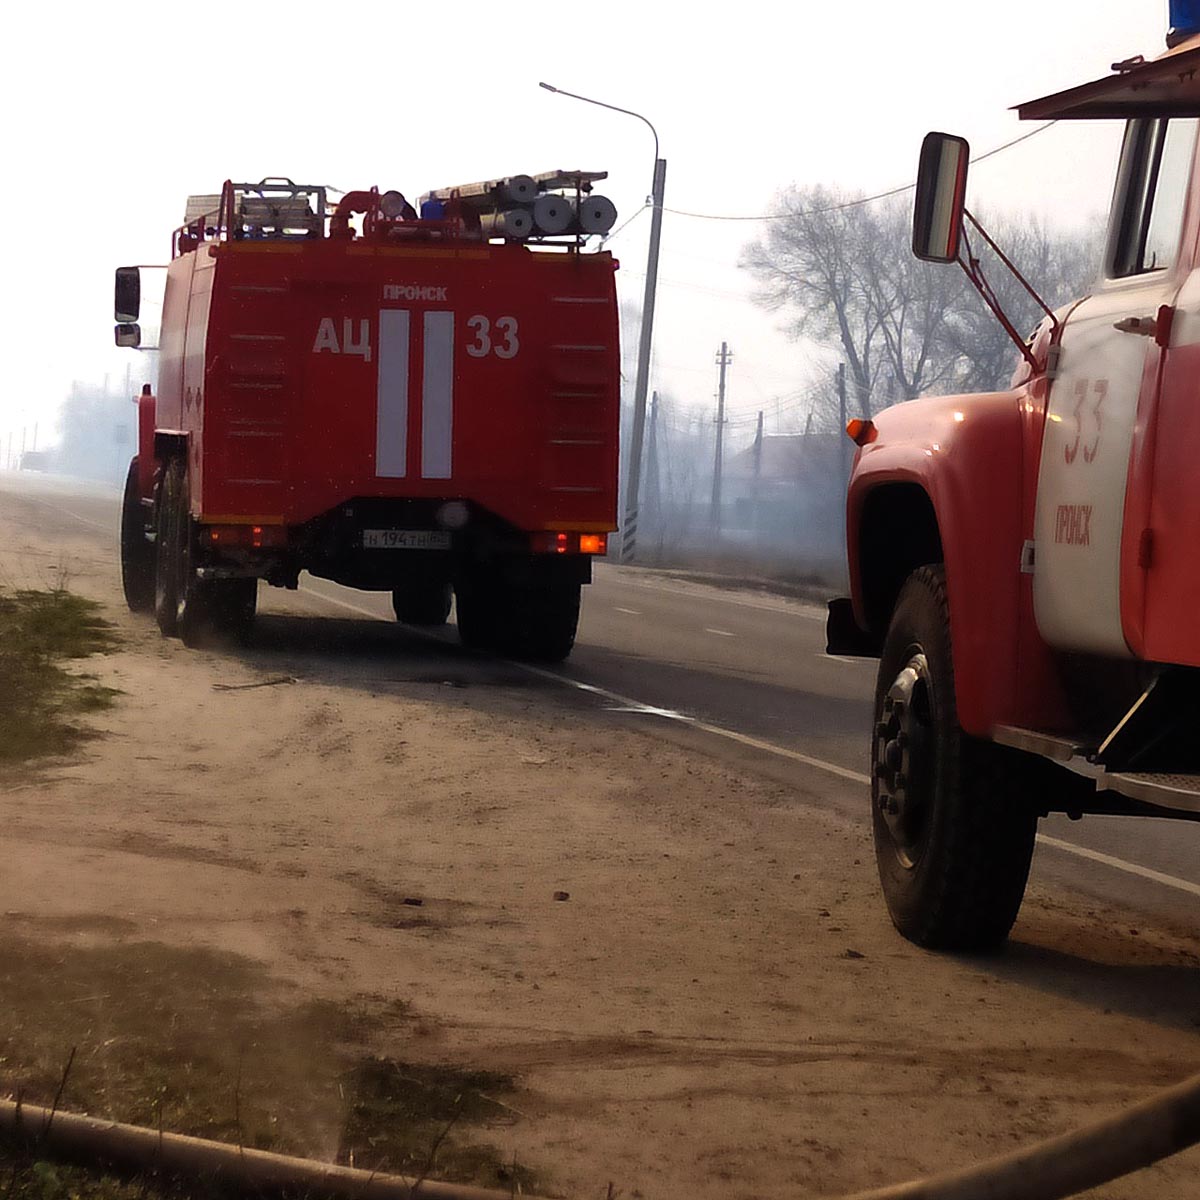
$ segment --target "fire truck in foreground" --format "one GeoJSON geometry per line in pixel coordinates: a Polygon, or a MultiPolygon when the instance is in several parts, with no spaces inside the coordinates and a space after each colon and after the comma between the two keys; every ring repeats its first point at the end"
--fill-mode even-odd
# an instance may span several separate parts
{"type": "MultiPolygon", "coordinates": [[[[1200,343],[1200,174],[1195,161],[1200,98],[1200,21],[1176,22],[1166,55],[1117,63],[1111,76],[1019,106],[1021,119],[1102,119],[1127,121],[1102,269],[1090,296],[1048,315],[1021,349],[1010,390],[989,394],[929,397],[896,406],[847,428],[859,446],[848,490],[848,550],[852,597],[830,605],[829,651],[879,656],[872,745],[872,810],[878,868],[891,917],[902,934],[924,946],[970,950],[1001,942],[1015,920],[1025,889],[1039,816],[1053,812],[1200,818],[1200,343]]],[[[964,206],[969,149],[961,138],[930,133],[922,150],[914,220],[914,252],[930,262],[959,262],[975,279],[982,275],[976,250],[986,236],[964,206]]]]}
{"type": "MultiPolygon", "coordinates": [[[[589,235],[610,229],[616,210],[590,189],[603,173],[557,172],[438,190],[422,198],[420,215],[399,192],[350,192],[330,209],[324,189],[273,179],[254,184],[226,183],[220,196],[192,197],[167,270],[156,395],[147,384],[139,398],[138,454],[130,466],[122,513],[121,552],[125,597],[134,611],[153,611],[162,632],[194,643],[211,634],[244,635],[253,620],[258,581],[295,589],[301,570],[355,588],[390,591],[399,621],[432,626],[446,622],[454,592],[460,636],[470,646],[550,660],[565,658],[574,642],[582,586],[615,523],[619,412],[618,325],[612,255],[585,250],[589,235]]],[[[138,346],[141,276],[137,267],[117,270],[116,344],[138,346]]]]}

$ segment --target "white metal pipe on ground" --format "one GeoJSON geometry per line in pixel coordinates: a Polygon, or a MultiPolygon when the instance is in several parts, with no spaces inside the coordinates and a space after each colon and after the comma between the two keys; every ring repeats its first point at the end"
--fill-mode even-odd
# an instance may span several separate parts
{"type": "Polygon", "coordinates": [[[856,1193],[841,1200],[1061,1200],[1138,1170],[1200,1142],[1200,1074],[1107,1118],[1085,1127],[974,1166],[931,1178],[856,1193]]]}
{"type": "MultiPolygon", "coordinates": [[[[227,1185],[264,1191],[296,1189],[347,1200],[511,1200],[511,1192],[431,1181],[415,1184],[405,1179],[87,1117],[0,1100],[0,1132],[26,1142],[37,1155],[148,1173],[217,1177],[227,1185]]],[[[974,1166],[931,1178],[856,1193],[841,1200],[1062,1200],[1147,1166],[1200,1142],[1200,1078],[1199,1074],[1097,1123],[974,1166]]]]}
{"type": "Polygon", "coordinates": [[[434,1181],[415,1180],[268,1152],[79,1115],[8,1101],[0,1101],[0,1133],[19,1139],[40,1157],[61,1159],[88,1166],[109,1166],[125,1171],[217,1179],[228,1187],[259,1192],[296,1191],[347,1200],[511,1200],[512,1192],[434,1181]]]}

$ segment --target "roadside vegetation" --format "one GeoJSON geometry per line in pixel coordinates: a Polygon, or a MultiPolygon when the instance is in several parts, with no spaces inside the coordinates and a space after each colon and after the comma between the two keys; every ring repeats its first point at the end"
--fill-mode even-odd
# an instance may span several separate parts
{"type": "Polygon", "coordinates": [[[112,649],[116,642],[109,623],[99,615],[100,606],[61,587],[44,590],[0,590],[0,766],[36,757],[67,752],[89,735],[78,723],[79,715],[108,707],[116,691],[97,683],[94,676],[65,669],[62,663],[112,649]]]}
{"type": "MultiPolygon", "coordinates": [[[[233,1145],[304,1156],[416,1179],[440,1179],[529,1193],[543,1181],[494,1142],[519,1116],[511,1101],[515,1083],[508,1075],[428,1060],[426,1047],[434,1031],[401,1000],[370,996],[342,1004],[304,998],[248,959],[224,952],[126,940],[135,927],[119,920],[17,916],[0,936],[0,1095],[37,1105],[202,1137],[233,1145]]],[[[119,1177],[96,1168],[66,1165],[0,1140],[0,1196],[7,1200],[142,1200],[149,1189],[158,1197],[216,1197],[211,1180],[119,1177]]]]}

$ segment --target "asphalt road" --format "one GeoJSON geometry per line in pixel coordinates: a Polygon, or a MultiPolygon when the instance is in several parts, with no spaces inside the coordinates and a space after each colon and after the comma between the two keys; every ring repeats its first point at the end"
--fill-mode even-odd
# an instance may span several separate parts
{"type": "MultiPolygon", "coordinates": [[[[865,773],[874,662],[824,656],[824,614],[820,608],[791,600],[691,583],[659,574],[601,563],[585,598],[577,649],[567,663],[547,670],[489,659],[459,648],[453,624],[438,632],[398,631],[397,670],[403,670],[403,647],[410,646],[413,671],[445,673],[447,680],[506,686],[536,679],[548,703],[564,700],[593,705],[605,714],[602,735],[611,737],[623,719],[649,725],[666,737],[736,761],[741,768],[796,782],[823,802],[866,820],[865,773]]],[[[1081,823],[1054,816],[1044,822],[1032,879],[1049,888],[1064,886],[1163,923],[1200,927],[1200,824],[1088,816],[1081,823]]],[[[16,492],[97,537],[115,538],[119,499],[113,489],[49,477],[0,472],[0,490],[16,492]]],[[[390,598],[304,577],[297,593],[263,588],[259,610],[267,615],[392,620],[390,598]]]]}

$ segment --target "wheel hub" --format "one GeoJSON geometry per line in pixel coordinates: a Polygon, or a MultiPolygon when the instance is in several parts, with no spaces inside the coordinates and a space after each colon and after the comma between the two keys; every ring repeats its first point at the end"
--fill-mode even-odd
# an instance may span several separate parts
{"type": "Polygon", "coordinates": [[[918,651],[913,654],[896,676],[883,699],[873,744],[873,767],[876,803],[900,861],[907,867],[913,867],[919,858],[924,842],[930,798],[929,750],[931,738],[929,699],[930,687],[928,663],[924,654],[918,651]]]}

